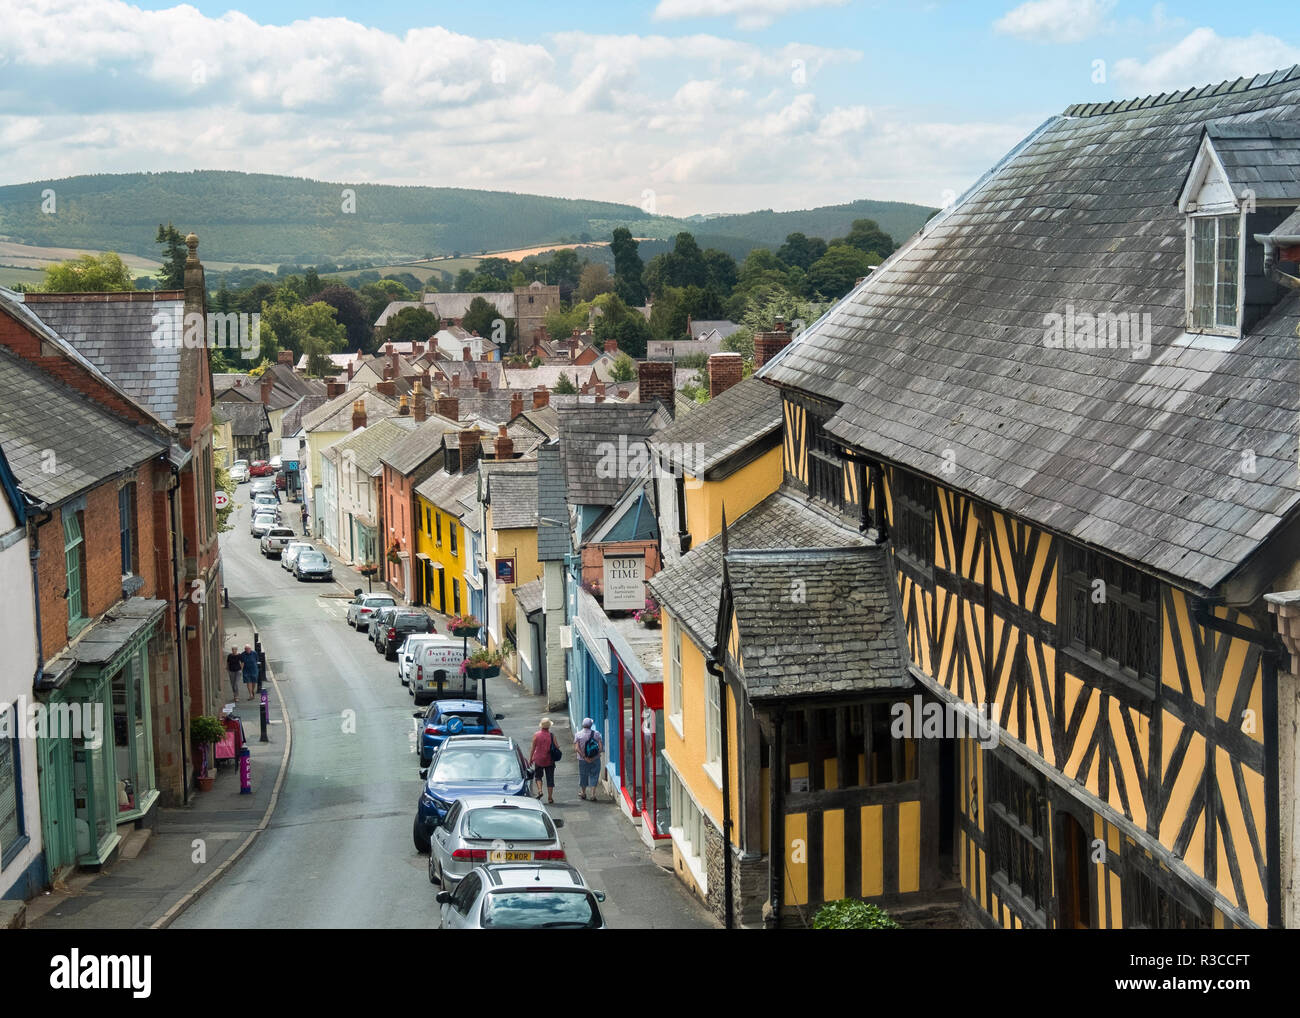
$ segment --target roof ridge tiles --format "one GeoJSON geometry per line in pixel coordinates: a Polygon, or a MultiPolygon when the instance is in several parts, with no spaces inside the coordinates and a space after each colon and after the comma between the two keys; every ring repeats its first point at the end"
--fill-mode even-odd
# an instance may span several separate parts
{"type": "Polygon", "coordinates": [[[1082,118],[1182,102],[1210,95],[1219,95],[1235,92],[1241,92],[1278,85],[1300,76],[1300,63],[1269,73],[1206,84],[1202,86],[1104,102],[1073,104],[1065,109],[1062,116],[1082,118]]]}

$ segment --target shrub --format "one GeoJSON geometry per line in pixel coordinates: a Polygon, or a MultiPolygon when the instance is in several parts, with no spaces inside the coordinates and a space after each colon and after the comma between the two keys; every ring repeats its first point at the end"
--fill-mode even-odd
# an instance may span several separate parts
{"type": "Polygon", "coordinates": [[[845,898],[825,903],[820,907],[814,917],[813,929],[900,929],[899,924],[880,906],[859,900],[845,898]]]}

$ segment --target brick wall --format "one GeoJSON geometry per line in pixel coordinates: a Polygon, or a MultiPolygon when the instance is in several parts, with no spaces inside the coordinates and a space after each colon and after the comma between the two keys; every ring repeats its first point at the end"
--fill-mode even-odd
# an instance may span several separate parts
{"type": "Polygon", "coordinates": [[[668,361],[657,362],[643,361],[638,363],[639,402],[645,404],[660,400],[671,412],[675,412],[675,398],[673,364],[668,361]]]}
{"type": "Polygon", "coordinates": [[[743,359],[739,353],[731,352],[720,352],[708,356],[707,369],[710,398],[714,398],[743,379],[743,359]]]}

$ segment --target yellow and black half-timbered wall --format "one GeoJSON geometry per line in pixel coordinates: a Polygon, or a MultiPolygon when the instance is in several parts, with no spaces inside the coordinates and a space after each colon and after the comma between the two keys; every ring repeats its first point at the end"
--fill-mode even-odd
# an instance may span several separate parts
{"type": "Polygon", "coordinates": [[[952,783],[952,865],[977,920],[1004,928],[1214,928],[1277,925],[1280,908],[1276,743],[1277,645],[1262,606],[1228,607],[1212,592],[1185,590],[1137,564],[1069,540],[927,476],[836,443],[823,428],[838,407],[809,393],[783,388],[785,484],[857,523],[864,533],[888,539],[912,674],[926,691],[946,703],[963,705],[995,722],[989,737],[956,739],[946,753],[943,780],[952,783]]]}

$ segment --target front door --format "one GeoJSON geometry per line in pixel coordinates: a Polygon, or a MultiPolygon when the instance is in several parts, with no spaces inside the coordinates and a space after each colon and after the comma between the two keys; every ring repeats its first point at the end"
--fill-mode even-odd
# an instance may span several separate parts
{"type": "Polygon", "coordinates": [[[1069,813],[1062,813],[1061,818],[1061,849],[1059,867],[1059,924],[1061,929],[1084,929],[1092,927],[1092,915],[1090,889],[1090,877],[1092,868],[1090,864],[1089,840],[1083,826],[1069,813]]]}
{"type": "Polygon", "coordinates": [[[39,777],[43,835],[47,866],[52,880],[57,879],[60,870],[73,866],[76,861],[75,817],[73,808],[72,785],[71,740],[64,738],[41,738],[39,742],[39,777]]]}

